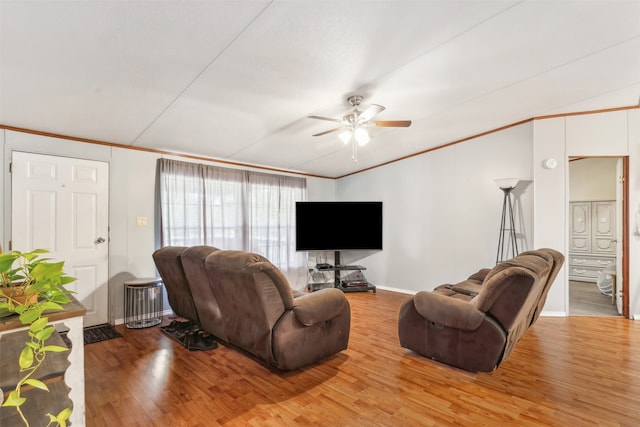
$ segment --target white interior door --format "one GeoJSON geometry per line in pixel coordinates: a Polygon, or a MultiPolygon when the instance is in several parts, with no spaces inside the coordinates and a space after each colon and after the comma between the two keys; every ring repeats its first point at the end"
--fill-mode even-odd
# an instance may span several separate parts
{"type": "Polygon", "coordinates": [[[109,164],[103,162],[18,152],[12,152],[12,249],[27,251],[38,248],[49,249],[51,258],[65,261],[65,272],[78,280],[67,286],[68,290],[76,291],[75,297],[88,309],[83,325],[90,326],[108,322],[108,201],[109,164]]]}

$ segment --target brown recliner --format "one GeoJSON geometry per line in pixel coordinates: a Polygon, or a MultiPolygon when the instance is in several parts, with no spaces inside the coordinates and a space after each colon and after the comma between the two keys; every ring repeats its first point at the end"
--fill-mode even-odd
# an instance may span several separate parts
{"type": "MultiPolygon", "coordinates": [[[[545,248],[534,251],[527,251],[520,254],[521,255],[531,254],[535,256],[541,256],[548,260],[552,261],[551,273],[548,276],[537,304],[533,308],[529,315],[529,325],[533,325],[538,318],[546,301],[547,294],[562,266],[564,262],[564,256],[559,252],[552,249],[545,248]]],[[[455,284],[446,284],[436,287],[434,291],[451,297],[468,301],[479,293],[483,283],[487,275],[492,269],[484,268],[475,273],[465,280],[455,284]]]]}
{"type": "Polygon", "coordinates": [[[218,248],[203,245],[189,247],[182,252],[180,256],[187,283],[193,297],[200,321],[199,325],[202,329],[220,339],[226,342],[227,338],[218,302],[213,293],[209,282],[210,278],[205,268],[205,259],[212,253],[219,250],[218,248]]]}
{"type": "Polygon", "coordinates": [[[218,303],[227,339],[229,343],[282,370],[290,370],[299,368],[335,354],[347,348],[350,329],[350,306],[344,294],[336,288],[326,289],[296,297],[283,274],[265,258],[257,254],[239,251],[215,251],[206,258],[206,267],[212,291],[218,303]]]}
{"type": "Polygon", "coordinates": [[[177,246],[168,246],[156,250],[152,255],[156,267],[163,281],[167,294],[168,301],[174,313],[179,316],[187,319],[199,324],[200,322],[197,310],[189,287],[187,283],[180,256],[187,247],[177,246]]]}
{"type": "Polygon", "coordinates": [[[564,260],[563,254],[551,249],[541,249],[523,253],[512,259],[499,264],[491,270],[482,270],[465,281],[455,285],[442,285],[431,292],[421,291],[401,305],[399,316],[398,328],[401,346],[429,358],[473,372],[490,372],[509,356],[515,345],[534,322],[542,309],[546,295],[564,260]]]}

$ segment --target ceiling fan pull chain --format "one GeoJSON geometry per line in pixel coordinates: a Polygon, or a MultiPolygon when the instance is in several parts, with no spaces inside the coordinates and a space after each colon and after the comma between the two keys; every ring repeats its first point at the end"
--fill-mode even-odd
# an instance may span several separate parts
{"type": "Polygon", "coordinates": [[[352,160],[355,162],[357,162],[357,150],[358,144],[352,136],[352,160]]]}

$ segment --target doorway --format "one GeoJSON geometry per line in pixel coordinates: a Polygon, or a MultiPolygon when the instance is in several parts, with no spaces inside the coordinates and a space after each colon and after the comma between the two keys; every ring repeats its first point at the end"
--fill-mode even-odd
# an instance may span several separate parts
{"type": "Polygon", "coordinates": [[[48,249],[48,257],[64,261],[65,272],[78,280],[66,286],[87,310],[84,320],[85,326],[107,323],[109,319],[108,304],[108,209],[109,165],[104,162],[13,151],[11,169],[11,247],[19,250],[48,249]]]}
{"type": "Polygon", "coordinates": [[[626,228],[623,204],[625,165],[625,158],[607,157],[578,157],[569,159],[569,237],[569,316],[619,316],[623,314],[622,296],[623,284],[624,235],[622,230],[626,228]]]}

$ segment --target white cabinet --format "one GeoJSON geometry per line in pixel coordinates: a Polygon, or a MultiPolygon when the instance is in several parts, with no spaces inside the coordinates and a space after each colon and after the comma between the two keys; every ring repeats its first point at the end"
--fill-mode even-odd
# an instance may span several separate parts
{"type": "MultiPolygon", "coordinates": [[[[67,336],[71,344],[69,353],[49,353],[45,362],[42,366],[43,379],[48,385],[50,393],[33,387],[23,388],[23,395],[29,397],[22,408],[27,419],[31,421],[31,425],[45,425],[35,421],[40,417],[44,420],[49,419],[44,415],[48,412],[56,414],[67,406],[67,399],[71,400],[73,410],[69,421],[74,426],[85,426],[85,394],[83,320],[87,310],[71,295],[72,302],[66,305],[62,311],[53,311],[47,316],[50,323],[56,325],[60,325],[62,329],[68,329],[67,336]],[[58,358],[67,359],[67,364],[61,363],[66,369],[55,369],[59,366],[48,359],[58,358]],[[54,369],[46,374],[43,373],[52,368],[54,369]],[[63,374],[64,381],[58,381],[63,374]]],[[[19,350],[9,359],[4,357],[9,349],[8,343],[16,343],[14,334],[24,332],[26,328],[15,315],[0,318],[0,348],[5,351],[0,353],[4,355],[0,360],[0,384],[5,384],[5,393],[14,388],[19,376],[17,358],[19,354],[19,350]]],[[[23,424],[14,408],[3,406],[0,410],[0,426],[23,424]]],[[[58,333],[51,336],[55,340],[58,333]]]]}
{"type": "Polygon", "coordinates": [[[569,263],[569,280],[595,282],[601,270],[612,262],[616,262],[615,209],[615,201],[586,201],[582,202],[570,202],[570,209],[569,263]]]}

